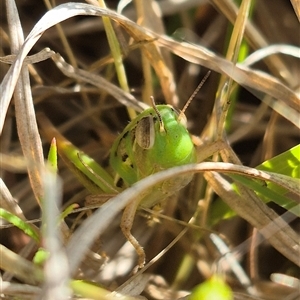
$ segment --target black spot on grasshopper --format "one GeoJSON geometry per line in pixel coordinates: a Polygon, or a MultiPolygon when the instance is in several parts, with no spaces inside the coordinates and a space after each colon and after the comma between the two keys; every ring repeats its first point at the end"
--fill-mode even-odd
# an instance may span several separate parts
{"type": "Polygon", "coordinates": [[[124,186],[124,181],[120,176],[116,183],[116,187],[121,188],[125,187],[124,186]]]}
{"type": "Polygon", "coordinates": [[[126,161],[128,157],[128,155],[129,154],[125,153],[121,156],[122,162],[126,162],[126,161]]]}

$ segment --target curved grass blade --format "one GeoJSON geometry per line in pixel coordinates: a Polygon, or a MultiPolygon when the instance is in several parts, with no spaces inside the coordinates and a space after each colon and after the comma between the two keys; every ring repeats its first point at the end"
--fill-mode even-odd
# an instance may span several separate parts
{"type": "Polygon", "coordinates": [[[40,238],[39,233],[32,225],[27,223],[18,217],[13,214],[2,208],[0,208],[0,217],[4,219],[8,222],[19,228],[21,230],[27,235],[37,242],[38,243],[40,242],[40,238]]]}

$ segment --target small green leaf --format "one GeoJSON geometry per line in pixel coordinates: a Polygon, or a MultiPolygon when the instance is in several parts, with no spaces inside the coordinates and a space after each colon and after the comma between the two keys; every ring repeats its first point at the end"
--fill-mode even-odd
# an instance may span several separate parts
{"type": "Polygon", "coordinates": [[[214,276],[207,280],[203,283],[195,287],[192,292],[188,299],[191,300],[212,300],[216,299],[217,300],[233,300],[233,294],[231,288],[224,282],[222,278],[217,276],[214,276]]]}
{"type": "Polygon", "coordinates": [[[39,249],[34,256],[33,261],[36,265],[43,266],[43,265],[48,258],[49,256],[49,252],[47,251],[43,248],[39,248],[39,249]]]}
{"type": "Polygon", "coordinates": [[[99,286],[94,283],[82,280],[74,280],[70,283],[72,290],[73,290],[75,294],[82,296],[86,298],[95,299],[103,299],[109,295],[111,294],[111,292],[99,286]]]}
{"type": "Polygon", "coordinates": [[[78,204],[72,204],[70,205],[62,212],[60,216],[60,220],[64,220],[66,217],[74,211],[74,209],[78,208],[78,204]]]}
{"type": "Polygon", "coordinates": [[[56,140],[54,137],[51,142],[51,143],[48,155],[48,163],[52,166],[56,173],[58,169],[57,149],[56,140]]]}
{"type": "Polygon", "coordinates": [[[15,226],[22,230],[25,234],[29,236],[38,243],[40,242],[39,234],[35,228],[18,217],[14,215],[6,210],[2,208],[0,208],[0,217],[4,219],[15,226]]]}

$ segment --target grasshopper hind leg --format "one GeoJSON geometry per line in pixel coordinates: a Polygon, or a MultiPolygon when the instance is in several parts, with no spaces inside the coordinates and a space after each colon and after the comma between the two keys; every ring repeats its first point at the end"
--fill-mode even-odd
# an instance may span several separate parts
{"type": "Polygon", "coordinates": [[[143,268],[145,264],[145,253],[143,248],[139,243],[135,237],[131,234],[131,231],[136,211],[140,201],[136,199],[128,204],[125,208],[124,212],[123,213],[120,226],[123,233],[127,240],[132,244],[135,249],[138,256],[138,264],[136,268],[134,270],[134,274],[139,268],[143,268]]]}

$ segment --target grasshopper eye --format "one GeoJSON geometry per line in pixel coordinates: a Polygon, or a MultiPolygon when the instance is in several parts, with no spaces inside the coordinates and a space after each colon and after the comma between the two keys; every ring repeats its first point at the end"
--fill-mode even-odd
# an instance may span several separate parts
{"type": "Polygon", "coordinates": [[[135,134],[136,141],[139,146],[144,149],[149,149],[153,147],[155,139],[155,131],[153,118],[152,116],[148,116],[143,118],[137,123],[135,134]]]}

